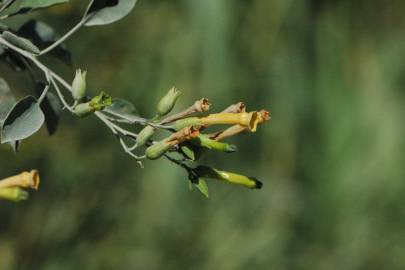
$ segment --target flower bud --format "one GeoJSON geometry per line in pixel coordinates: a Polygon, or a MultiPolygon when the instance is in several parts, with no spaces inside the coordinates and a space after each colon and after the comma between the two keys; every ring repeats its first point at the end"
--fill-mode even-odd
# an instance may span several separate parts
{"type": "Polygon", "coordinates": [[[175,87],[172,87],[169,91],[159,102],[157,106],[157,112],[159,116],[163,116],[169,113],[173,108],[178,98],[181,94],[180,90],[179,92],[175,87]]]}
{"type": "Polygon", "coordinates": [[[80,117],[84,117],[94,112],[96,110],[90,106],[89,102],[85,103],[79,104],[74,108],[74,113],[75,115],[80,117]]]}
{"type": "Polygon", "coordinates": [[[80,117],[84,117],[96,111],[99,111],[112,104],[112,100],[111,96],[110,96],[104,92],[102,92],[97,96],[93,97],[89,102],[78,104],[74,109],[74,114],[80,117]]]}
{"type": "Polygon", "coordinates": [[[0,188],[0,199],[10,200],[11,201],[18,202],[23,200],[27,200],[29,195],[26,191],[18,187],[9,187],[7,188],[0,188]]]}
{"type": "Polygon", "coordinates": [[[156,130],[154,127],[147,125],[149,126],[144,127],[140,132],[137,137],[136,142],[137,146],[141,146],[145,145],[154,134],[156,130]]]}
{"type": "Polygon", "coordinates": [[[237,151],[237,146],[226,143],[216,141],[209,138],[205,135],[199,135],[199,136],[192,141],[192,142],[197,144],[198,145],[205,147],[209,149],[212,149],[228,153],[231,153],[237,151]]]}
{"type": "Polygon", "coordinates": [[[229,183],[240,185],[250,188],[255,189],[261,189],[263,184],[260,181],[255,178],[249,177],[242,175],[234,173],[223,171],[213,168],[205,166],[198,166],[195,170],[195,171],[198,176],[199,177],[203,177],[215,179],[228,182],[229,183]]]}
{"type": "Polygon", "coordinates": [[[32,170],[29,172],[23,172],[17,175],[6,178],[0,181],[0,188],[17,187],[27,188],[31,188],[37,190],[39,187],[40,179],[39,174],[37,170],[32,170]]]}
{"type": "Polygon", "coordinates": [[[163,141],[161,141],[154,144],[146,149],[145,154],[148,159],[154,160],[159,158],[165,154],[172,146],[170,143],[163,141]]]}
{"type": "Polygon", "coordinates": [[[85,95],[86,93],[86,76],[87,72],[85,71],[81,71],[81,69],[77,69],[76,72],[75,77],[72,83],[72,94],[73,98],[77,101],[81,100],[85,95]]]}
{"type": "Polygon", "coordinates": [[[173,125],[175,130],[179,130],[185,127],[199,125],[201,125],[201,119],[197,117],[187,117],[189,118],[180,119],[176,121],[175,121],[173,125]]]}

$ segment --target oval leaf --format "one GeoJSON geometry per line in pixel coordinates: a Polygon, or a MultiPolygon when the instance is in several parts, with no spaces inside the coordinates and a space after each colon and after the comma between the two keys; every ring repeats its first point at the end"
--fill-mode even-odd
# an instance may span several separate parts
{"type": "Polygon", "coordinates": [[[11,110],[8,114],[2,126],[1,137],[1,143],[24,139],[30,136],[40,129],[40,128],[44,122],[45,118],[35,97],[31,96],[27,96],[19,101],[11,110]]]}
{"type": "Polygon", "coordinates": [[[8,31],[4,31],[2,35],[3,38],[12,44],[28,52],[36,54],[39,54],[40,52],[39,48],[34,45],[30,40],[20,37],[8,31]]]}
{"type": "Polygon", "coordinates": [[[109,24],[119,20],[126,16],[134,7],[136,3],[136,0],[95,0],[91,2],[86,15],[87,20],[85,24],[87,26],[92,26],[109,24]]]}
{"type": "Polygon", "coordinates": [[[124,99],[119,98],[115,98],[112,100],[112,104],[109,108],[110,111],[113,111],[120,114],[132,114],[137,115],[137,111],[134,105],[130,102],[124,99]]]}
{"type": "Polygon", "coordinates": [[[20,3],[20,9],[32,9],[43,8],[58,4],[60,4],[68,2],[68,0],[21,0],[20,3]]]}

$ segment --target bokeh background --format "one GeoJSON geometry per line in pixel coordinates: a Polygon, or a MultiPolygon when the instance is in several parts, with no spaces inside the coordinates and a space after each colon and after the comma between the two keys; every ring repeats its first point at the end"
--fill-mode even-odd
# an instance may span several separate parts
{"type": "MultiPolygon", "coordinates": [[[[186,107],[197,98],[208,97],[217,111],[234,102],[243,101],[252,109],[269,108],[273,118],[255,134],[231,139],[241,149],[235,154],[210,153],[202,163],[259,177],[264,183],[263,190],[251,190],[214,181],[209,181],[210,199],[205,199],[195,190],[190,193],[185,172],[164,160],[145,163],[145,169],[140,169],[134,160],[125,155],[110,131],[94,118],[79,120],[64,113],[58,133],[49,138],[45,129],[23,142],[19,155],[14,155],[7,145],[0,148],[0,178],[33,168],[39,169],[42,177],[41,189],[26,202],[16,204],[0,202],[0,269],[59,269],[312,269],[405,269],[405,147],[404,143],[405,77],[405,2],[400,0],[250,0],[171,0],[140,0],[131,15],[112,25],[83,29],[66,43],[76,59],[73,68],[51,60],[47,63],[70,80],[76,67],[87,69],[90,89],[94,94],[101,90],[132,100],[142,115],[152,116],[155,102],[174,84],[184,92],[176,110],[186,107]]],[[[85,4],[77,0],[70,5],[36,13],[30,17],[40,17],[63,33],[79,20],[85,4]]],[[[19,98],[31,90],[26,75],[13,73],[3,64],[1,71],[19,98]]],[[[12,20],[15,25],[21,24],[27,17],[12,20]]]]}

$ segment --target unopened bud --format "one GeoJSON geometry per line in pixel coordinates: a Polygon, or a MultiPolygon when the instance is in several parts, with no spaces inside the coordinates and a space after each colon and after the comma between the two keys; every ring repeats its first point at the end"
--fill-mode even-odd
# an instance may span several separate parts
{"type": "Polygon", "coordinates": [[[260,181],[255,178],[242,175],[234,173],[224,171],[209,167],[205,166],[198,166],[195,170],[196,174],[197,172],[198,177],[203,177],[215,179],[225,181],[232,184],[242,185],[243,186],[254,189],[261,189],[263,185],[260,181]]]}
{"type": "Polygon", "coordinates": [[[137,137],[136,142],[137,146],[141,146],[145,145],[154,134],[156,130],[154,127],[147,125],[149,126],[144,127],[140,132],[137,137]]]}
{"type": "Polygon", "coordinates": [[[84,117],[96,111],[99,111],[112,104],[112,100],[111,96],[110,96],[104,92],[102,92],[97,96],[93,97],[89,102],[83,103],[77,105],[74,110],[74,114],[80,117],[84,117]]]}
{"type": "Polygon", "coordinates": [[[175,87],[172,87],[169,91],[159,102],[157,106],[157,111],[158,115],[163,116],[169,113],[173,108],[178,98],[181,94],[180,90],[179,92],[175,87]]]}
{"type": "Polygon", "coordinates": [[[146,149],[145,154],[148,159],[154,160],[159,158],[165,154],[172,146],[171,144],[164,141],[161,141],[154,144],[146,149]]]}
{"type": "Polygon", "coordinates": [[[208,138],[208,136],[204,135],[199,135],[199,136],[192,141],[192,142],[209,149],[212,149],[228,153],[230,153],[234,152],[238,150],[236,145],[232,145],[227,143],[219,142],[215,140],[208,138]]]}
{"type": "Polygon", "coordinates": [[[85,71],[81,71],[81,69],[77,69],[76,72],[75,77],[72,83],[72,94],[73,98],[77,101],[81,100],[85,95],[86,93],[86,76],[87,72],[85,71]]]}

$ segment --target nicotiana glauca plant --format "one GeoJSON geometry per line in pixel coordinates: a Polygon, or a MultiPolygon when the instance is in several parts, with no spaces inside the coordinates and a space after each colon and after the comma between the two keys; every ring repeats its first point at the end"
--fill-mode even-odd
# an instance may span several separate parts
{"type": "MultiPolygon", "coordinates": [[[[125,17],[135,6],[137,0],[91,0],[78,23],[64,35],[60,36],[47,24],[38,20],[30,20],[17,29],[10,28],[7,24],[7,18],[24,14],[59,4],[66,4],[69,0],[0,0],[0,52],[1,60],[7,62],[15,72],[27,72],[32,80],[36,92],[17,101],[5,80],[0,77],[0,109],[1,143],[9,143],[16,153],[21,141],[31,136],[45,124],[50,135],[56,132],[60,115],[64,110],[82,119],[93,114],[115,135],[124,151],[143,167],[143,160],[155,160],[162,157],[184,169],[188,175],[190,189],[194,186],[204,195],[208,197],[208,188],[204,179],[210,178],[254,189],[262,188],[262,183],[254,178],[209,167],[193,165],[208,150],[230,153],[237,151],[237,147],[223,141],[227,138],[238,134],[255,132],[257,127],[270,119],[270,114],[267,110],[247,111],[243,102],[233,104],[218,113],[208,113],[211,106],[207,98],[198,99],[189,107],[175,114],[170,114],[181,94],[174,86],[157,103],[154,117],[148,118],[138,115],[134,105],[125,99],[115,98],[104,92],[92,97],[87,93],[86,72],[77,68],[73,81],[69,82],[48,66],[41,58],[46,54],[71,64],[71,54],[62,43],[82,28],[110,24],[125,17]],[[167,134],[165,139],[156,141],[155,136],[158,132],[167,134]],[[226,127],[219,131],[210,131],[210,127],[219,125],[226,127]],[[136,132],[137,126],[143,126],[140,132],[136,132]]],[[[27,198],[27,194],[22,188],[31,187],[38,188],[39,178],[36,170],[0,181],[0,198],[16,201],[27,198]]]]}

